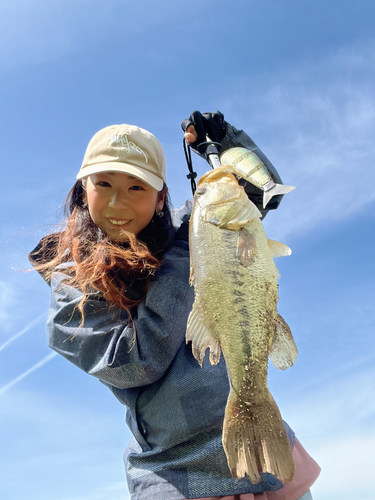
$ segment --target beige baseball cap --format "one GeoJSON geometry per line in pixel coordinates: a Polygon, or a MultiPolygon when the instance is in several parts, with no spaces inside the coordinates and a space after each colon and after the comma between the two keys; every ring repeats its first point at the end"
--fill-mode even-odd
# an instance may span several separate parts
{"type": "Polygon", "coordinates": [[[140,179],[159,191],[162,189],[163,185],[166,181],[166,163],[164,151],[160,143],[153,134],[139,127],[130,125],[123,124],[106,127],[95,134],[88,145],[81,168],[76,179],[82,179],[96,173],[105,172],[119,172],[128,174],[140,179]]]}

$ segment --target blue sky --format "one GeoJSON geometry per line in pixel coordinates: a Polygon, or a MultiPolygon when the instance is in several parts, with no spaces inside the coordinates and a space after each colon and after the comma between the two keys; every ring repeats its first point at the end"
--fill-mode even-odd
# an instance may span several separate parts
{"type": "MultiPolygon", "coordinates": [[[[45,321],[49,303],[49,289],[36,273],[20,272],[28,268],[27,254],[61,219],[61,206],[78,172],[88,140],[98,129],[114,123],[132,123],[152,131],[163,144],[167,157],[168,183],[175,207],[191,196],[182,147],[181,120],[197,109],[205,111],[221,110],[229,122],[247,132],[276,166],[286,184],[298,186],[264,222],[268,236],[290,245],[293,256],[276,261],[281,273],[279,311],[290,325],[300,351],[295,367],[281,373],[270,367],[270,387],[283,415],[309,452],[322,465],[322,475],[313,488],[314,500],[351,499],[372,500],[373,452],[375,445],[374,235],[375,183],[375,60],[374,5],[373,1],[267,0],[194,0],[183,2],[138,0],[74,0],[54,1],[6,0],[0,4],[0,69],[2,161],[0,303],[0,469],[2,473],[0,497],[15,500],[127,500],[122,454],[130,435],[124,421],[125,411],[106,387],[51,352],[46,346],[45,321]]],[[[196,155],[193,160],[200,176],[208,168],[196,155]]]]}

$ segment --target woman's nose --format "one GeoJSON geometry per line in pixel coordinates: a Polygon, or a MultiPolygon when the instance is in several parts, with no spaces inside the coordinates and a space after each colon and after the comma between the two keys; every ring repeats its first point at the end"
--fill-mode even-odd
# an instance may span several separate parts
{"type": "Polygon", "coordinates": [[[113,207],[123,207],[127,205],[128,201],[126,194],[122,191],[116,191],[113,195],[110,202],[110,206],[113,207]]]}

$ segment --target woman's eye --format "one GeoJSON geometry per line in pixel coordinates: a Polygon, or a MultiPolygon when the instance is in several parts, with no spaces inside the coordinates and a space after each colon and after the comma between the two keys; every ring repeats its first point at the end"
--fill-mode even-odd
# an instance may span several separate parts
{"type": "Polygon", "coordinates": [[[110,183],[106,181],[99,181],[95,184],[102,187],[111,187],[110,183]]]}
{"type": "Polygon", "coordinates": [[[133,187],[132,185],[130,189],[135,190],[144,190],[144,188],[142,186],[138,185],[134,185],[133,187]]]}

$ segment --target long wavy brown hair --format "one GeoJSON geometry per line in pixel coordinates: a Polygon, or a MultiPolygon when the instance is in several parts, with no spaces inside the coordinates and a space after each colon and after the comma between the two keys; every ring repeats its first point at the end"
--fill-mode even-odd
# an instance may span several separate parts
{"type": "MultiPolygon", "coordinates": [[[[81,182],[77,181],[68,195],[65,205],[65,220],[63,230],[45,236],[29,257],[35,269],[49,282],[53,271],[63,263],[63,271],[67,276],[64,282],[81,290],[83,295],[78,307],[84,320],[84,305],[90,292],[98,290],[110,304],[128,311],[131,318],[131,308],[136,306],[145,298],[150,278],[161,264],[162,256],[173,240],[174,230],[172,225],[168,194],[165,198],[162,217],[155,216],[144,230],[136,236],[130,233],[126,242],[114,242],[93,222],[83,200],[83,188],[81,182]]],[[[165,185],[160,194],[166,189],[165,185]]]]}

